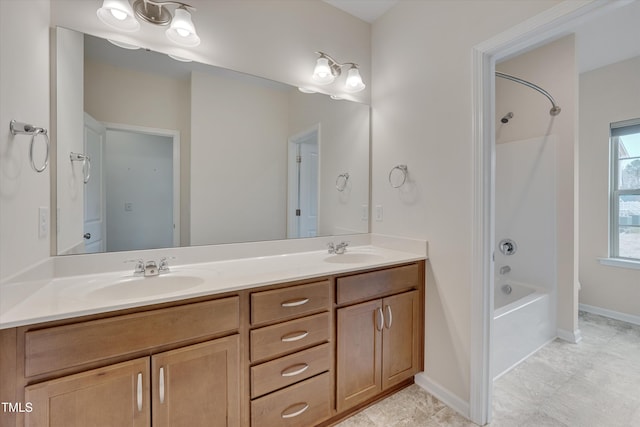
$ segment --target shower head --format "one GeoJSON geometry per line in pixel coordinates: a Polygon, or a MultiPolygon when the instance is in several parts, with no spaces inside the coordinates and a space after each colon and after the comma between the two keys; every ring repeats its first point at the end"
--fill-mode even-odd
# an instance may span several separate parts
{"type": "Polygon", "coordinates": [[[504,124],[508,123],[511,118],[513,118],[513,114],[512,112],[508,112],[506,115],[501,118],[501,122],[504,124]]]}

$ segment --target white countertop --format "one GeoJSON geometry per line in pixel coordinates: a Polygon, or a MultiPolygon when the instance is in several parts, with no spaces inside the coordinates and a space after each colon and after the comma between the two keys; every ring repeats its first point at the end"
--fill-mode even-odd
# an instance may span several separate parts
{"type": "Polygon", "coordinates": [[[161,303],[222,293],[272,284],[338,274],[426,259],[426,244],[424,253],[394,249],[371,245],[349,247],[345,255],[329,255],[326,250],[283,254],[171,266],[171,271],[164,275],[152,277],[134,277],[130,265],[123,271],[12,281],[0,285],[0,329],[26,325],[161,303]]]}

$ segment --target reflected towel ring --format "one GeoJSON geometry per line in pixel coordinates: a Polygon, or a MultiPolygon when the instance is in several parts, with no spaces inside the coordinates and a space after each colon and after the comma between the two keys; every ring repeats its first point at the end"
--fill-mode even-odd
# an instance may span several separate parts
{"type": "Polygon", "coordinates": [[[340,192],[344,191],[347,185],[349,177],[349,173],[345,173],[338,175],[338,176],[336,180],[336,189],[340,192]]]}
{"type": "Polygon", "coordinates": [[[70,159],[72,162],[77,161],[83,161],[82,171],[83,169],[83,181],[86,185],[89,181],[91,173],[91,161],[89,156],[84,154],[77,153],[71,152],[70,155],[70,159]]]}
{"type": "Polygon", "coordinates": [[[394,167],[393,167],[389,173],[389,177],[388,178],[390,185],[394,188],[398,188],[402,187],[405,183],[407,178],[408,170],[407,165],[398,165],[394,167]],[[392,177],[394,175],[394,171],[397,171],[395,170],[400,171],[395,173],[396,176],[401,176],[401,182],[394,184],[392,177]]]}
{"type": "Polygon", "coordinates": [[[47,168],[49,160],[50,143],[47,130],[46,128],[36,127],[32,125],[11,120],[10,123],[10,130],[12,135],[24,134],[32,136],[30,144],[29,155],[32,168],[39,173],[43,172],[47,168]],[[44,135],[46,151],[44,163],[41,167],[37,167],[34,160],[33,152],[36,138],[39,135],[44,135]]]}

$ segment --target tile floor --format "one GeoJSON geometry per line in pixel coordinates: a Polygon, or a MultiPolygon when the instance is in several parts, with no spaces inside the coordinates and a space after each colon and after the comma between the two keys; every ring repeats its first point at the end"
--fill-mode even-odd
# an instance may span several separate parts
{"type": "MultiPolygon", "coordinates": [[[[540,427],[547,426],[570,427],[640,427],[640,326],[630,324],[587,313],[580,312],[580,327],[583,338],[577,345],[558,340],[553,341],[514,369],[495,381],[494,386],[492,427],[540,427]]],[[[414,384],[340,423],[337,427],[421,427],[444,426],[474,427],[475,425],[414,384]]]]}

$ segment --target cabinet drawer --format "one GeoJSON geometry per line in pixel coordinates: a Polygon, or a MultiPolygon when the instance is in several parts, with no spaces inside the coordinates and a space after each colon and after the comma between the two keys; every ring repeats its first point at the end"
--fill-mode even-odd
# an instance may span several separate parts
{"type": "Polygon", "coordinates": [[[251,368],[251,397],[254,398],[308,378],[330,369],[330,348],[328,343],[313,348],[295,353],[251,368]]]}
{"type": "Polygon", "coordinates": [[[324,310],[329,310],[331,302],[329,280],[325,281],[254,293],[251,294],[251,321],[253,325],[258,324],[276,321],[302,315],[324,310]]]}
{"type": "Polygon", "coordinates": [[[421,277],[419,264],[412,264],[403,266],[338,278],[336,296],[338,304],[341,304],[375,298],[385,295],[419,287],[419,281],[421,277]]]}
{"type": "Polygon", "coordinates": [[[273,426],[294,427],[303,427],[315,425],[331,415],[330,402],[330,376],[328,372],[318,376],[258,399],[251,402],[251,427],[273,426]]]}
{"type": "Polygon", "coordinates": [[[26,332],[25,337],[25,375],[28,377],[149,349],[156,347],[234,331],[239,328],[239,297],[230,297],[222,299],[97,320],[26,332]]]}
{"type": "Polygon", "coordinates": [[[328,341],[330,334],[330,330],[329,313],[321,313],[316,315],[311,316],[257,329],[250,332],[250,346],[251,360],[254,362],[282,355],[299,349],[328,341]]]}

